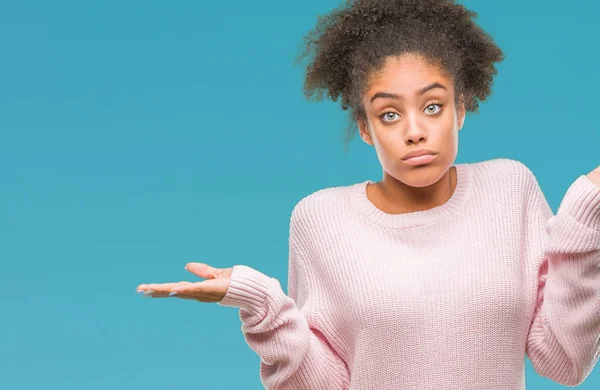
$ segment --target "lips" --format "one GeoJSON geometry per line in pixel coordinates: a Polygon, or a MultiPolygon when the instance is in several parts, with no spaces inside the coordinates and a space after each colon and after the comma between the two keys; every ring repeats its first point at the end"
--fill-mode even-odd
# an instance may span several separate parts
{"type": "Polygon", "coordinates": [[[424,154],[422,155],[417,157],[413,157],[403,160],[406,164],[413,166],[419,166],[428,164],[432,162],[436,159],[437,155],[433,154],[424,154]]]}
{"type": "Polygon", "coordinates": [[[419,150],[413,151],[409,153],[402,158],[404,160],[406,160],[413,157],[417,157],[427,155],[433,155],[437,154],[433,151],[428,149],[423,149],[419,150]]]}

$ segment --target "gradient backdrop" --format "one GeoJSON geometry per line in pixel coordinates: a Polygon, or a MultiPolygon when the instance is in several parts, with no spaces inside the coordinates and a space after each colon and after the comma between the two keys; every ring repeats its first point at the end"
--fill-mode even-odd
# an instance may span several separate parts
{"type": "MultiPolygon", "coordinates": [[[[280,280],[286,292],[289,217],[293,206],[303,197],[322,188],[382,178],[375,151],[355,137],[345,154],[340,138],[347,122],[338,102],[308,103],[302,95],[302,69],[292,64],[303,38],[320,15],[341,4],[333,0],[204,2],[200,1],[57,1],[4,1],[0,6],[0,267],[0,388],[9,390],[50,389],[261,389],[258,356],[245,344],[237,309],[178,299],[144,299],[134,293],[138,283],[201,280],[183,269],[187,261],[201,261],[220,268],[244,263],[280,280]]],[[[598,43],[600,3],[593,1],[504,1],[470,0],[463,3],[478,13],[480,25],[490,33],[505,52],[491,98],[481,105],[480,114],[468,116],[461,133],[457,162],[473,162],[501,157],[518,159],[533,169],[555,213],[568,185],[600,164],[600,130],[597,92],[600,88],[598,43]]],[[[560,385],[537,375],[526,358],[527,389],[562,389],[560,385]]],[[[596,368],[579,389],[600,389],[600,368],[596,368]]]]}

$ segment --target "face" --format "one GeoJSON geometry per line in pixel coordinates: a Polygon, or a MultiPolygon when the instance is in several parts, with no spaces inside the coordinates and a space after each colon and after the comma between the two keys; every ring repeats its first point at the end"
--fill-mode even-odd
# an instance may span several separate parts
{"type": "Polygon", "coordinates": [[[454,162],[458,151],[458,131],[462,128],[465,112],[463,103],[457,108],[454,102],[454,88],[452,79],[445,75],[436,67],[426,62],[420,57],[412,55],[405,55],[401,57],[389,57],[382,70],[372,76],[363,99],[367,122],[357,121],[361,138],[370,145],[374,146],[385,174],[412,187],[422,187],[431,185],[438,181],[454,162]],[[436,153],[435,158],[427,164],[413,166],[402,159],[407,153],[421,149],[429,149],[436,153]]]}

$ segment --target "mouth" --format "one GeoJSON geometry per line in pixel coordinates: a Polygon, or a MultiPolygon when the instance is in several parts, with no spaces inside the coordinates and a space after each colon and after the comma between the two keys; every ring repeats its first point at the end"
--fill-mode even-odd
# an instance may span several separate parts
{"type": "Polygon", "coordinates": [[[423,165],[428,164],[435,160],[437,156],[437,154],[425,154],[427,155],[423,155],[402,160],[406,163],[413,166],[423,165]]]}

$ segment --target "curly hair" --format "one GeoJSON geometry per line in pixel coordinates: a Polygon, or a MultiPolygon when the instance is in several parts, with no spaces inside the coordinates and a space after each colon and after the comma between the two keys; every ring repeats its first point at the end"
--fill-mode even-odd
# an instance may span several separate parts
{"type": "Polygon", "coordinates": [[[306,67],[303,91],[307,99],[322,100],[325,94],[335,102],[341,96],[342,110],[350,110],[349,120],[344,147],[356,133],[356,120],[366,121],[366,113],[362,104],[362,97],[370,76],[382,68],[387,57],[411,53],[418,54],[429,63],[436,66],[453,80],[455,91],[455,103],[464,102],[466,111],[477,112],[479,107],[478,100],[483,102],[491,93],[491,86],[497,70],[494,64],[504,59],[504,54],[488,34],[475,24],[476,12],[467,9],[453,0],[345,0],[346,6],[342,6],[325,15],[319,15],[316,27],[305,36],[301,47],[303,51],[294,62],[301,65],[305,57],[313,57],[306,67]]]}

